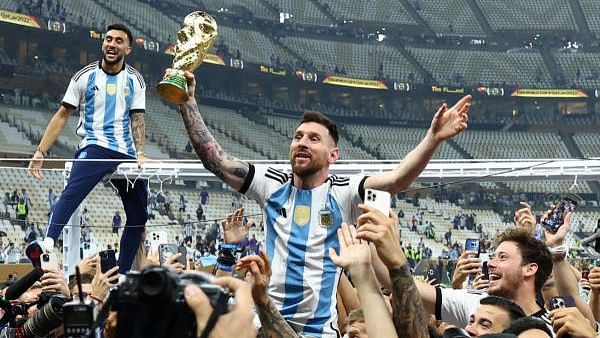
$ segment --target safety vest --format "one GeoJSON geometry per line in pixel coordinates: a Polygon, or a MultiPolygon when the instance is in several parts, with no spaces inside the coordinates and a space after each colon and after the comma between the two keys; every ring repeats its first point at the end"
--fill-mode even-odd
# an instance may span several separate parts
{"type": "Polygon", "coordinates": [[[22,216],[23,216],[27,214],[26,209],[26,204],[24,203],[18,203],[16,209],[17,215],[22,216]]]}

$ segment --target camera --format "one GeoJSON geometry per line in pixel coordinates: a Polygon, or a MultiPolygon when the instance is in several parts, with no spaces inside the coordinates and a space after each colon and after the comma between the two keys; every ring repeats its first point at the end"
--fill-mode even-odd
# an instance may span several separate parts
{"type": "Polygon", "coordinates": [[[23,331],[26,337],[42,337],[48,334],[62,323],[63,315],[62,307],[69,299],[61,295],[52,295],[43,306],[38,305],[40,307],[38,312],[30,318],[26,320],[23,326],[23,331]]]}
{"type": "Polygon", "coordinates": [[[139,272],[129,272],[124,282],[112,289],[107,303],[112,304],[112,310],[117,311],[117,336],[121,338],[186,337],[195,338],[197,329],[195,316],[185,302],[184,289],[189,284],[195,284],[206,294],[213,308],[213,315],[217,317],[227,312],[229,296],[228,291],[217,285],[211,283],[212,275],[195,272],[189,272],[180,276],[173,270],[158,266],[150,266],[139,272]]]}

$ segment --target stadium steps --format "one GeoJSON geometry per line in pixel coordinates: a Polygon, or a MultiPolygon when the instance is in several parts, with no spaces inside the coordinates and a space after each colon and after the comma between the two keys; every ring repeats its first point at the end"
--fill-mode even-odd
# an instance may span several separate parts
{"type": "Polygon", "coordinates": [[[454,140],[452,139],[448,139],[446,142],[453,148],[462,156],[467,159],[473,159],[474,157],[468,152],[459,144],[454,140]]]}
{"type": "Polygon", "coordinates": [[[328,6],[325,6],[323,2],[319,0],[310,0],[319,10],[333,22],[337,22],[338,21],[337,19],[331,10],[328,6]]]}
{"type": "Polygon", "coordinates": [[[426,84],[433,79],[433,74],[429,71],[420,63],[418,61],[409,51],[405,49],[403,45],[397,39],[396,42],[388,45],[393,47],[402,54],[402,55],[414,69],[418,71],[423,79],[426,84]]]}
{"type": "Polygon", "coordinates": [[[468,6],[470,7],[475,16],[478,21],[479,24],[486,34],[486,35],[490,37],[494,35],[494,32],[486,18],[481,9],[475,0],[470,0],[468,1],[467,2],[468,6]]]}
{"type": "Polygon", "coordinates": [[[595,39],[594,35],[592,34],[588,24],[579,0],[569,0],[569,2],[577,27],[579,34],[585,39],[583,40],[591,41],[595,39]]]}
{"type": "MultiPolygon", "coordinates": [[[[585,156],[577,145],[573,138],[573,133],[567,133],[559,132],[560,137],[563,142],[568,150],[570,154],[573,158],[584,158],[585,156]]],[[[589,186],[596,195],[600,198],[600,183],[597,181],[587,181],[589,186]]]]}
{"type": "Polygon", "coordinates": [[[566,84],[565,77],[561,71],[556,61],[547,47],[543,48],[540,53],[543,61],[550,74],[554,85],[558,87],[564,86],[566,84]]]}
{"type": "Polygon", "coordinates": [[[413,7],[408,0],[397,0],[396,2],[400,4],[404,7],[406,11],[413,19],[417,24],[424,32],[427,35],[435,36],[436,34],[426,21],[425,21],[413,7]]]}

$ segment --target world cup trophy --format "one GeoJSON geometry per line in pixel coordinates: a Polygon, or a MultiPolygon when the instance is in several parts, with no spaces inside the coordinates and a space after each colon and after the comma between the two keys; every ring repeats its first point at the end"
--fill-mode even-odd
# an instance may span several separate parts
{"type": "Polygon", "coordinates": [[[172,65],[173,71],[164,78],[156,87],[159,95],[164,100],[173,103],[181,103],[187,101],[188,97],[187,86],[187,82],[184,76],[184,71],[188,71],[193,72],[202,62],[208,51],[213,45],[216,40],[217,34],[217,25],[215,20],[205,12],[197,11],[189,14],[185,17],[181,27],[177,34],[177,41],[174,51],[175,56],[172,65]]]}

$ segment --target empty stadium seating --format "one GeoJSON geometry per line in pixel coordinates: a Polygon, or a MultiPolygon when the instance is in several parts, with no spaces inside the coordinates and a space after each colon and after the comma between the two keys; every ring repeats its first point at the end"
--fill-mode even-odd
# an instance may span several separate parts
{"type": "Polygon", "coordinates": [[[568,0],[532,0],[525,2],[517,0],[507,0],[503,1],[487,0],[475,0],[481,9],[493,30],[498,31],[519,29],[517,30],[546,31],[554,30],[571,31],[577,30],[573,14],[569,5],[568,0]]]}
{"type": "Polygon", "coordinates": [[[526,87],[546,87],[551,86],[551,78],[540,54],[532,51],[515,53],[503,52],[475,51],[452,49],[438,49],[409,47],[408,49],[425,68],[431,71],[434,77],[439,83],[456,85],[475,84],[491,85],[503,83],[526,87]],[[463,81],[456,81],[459,77],[463,81]]]}

